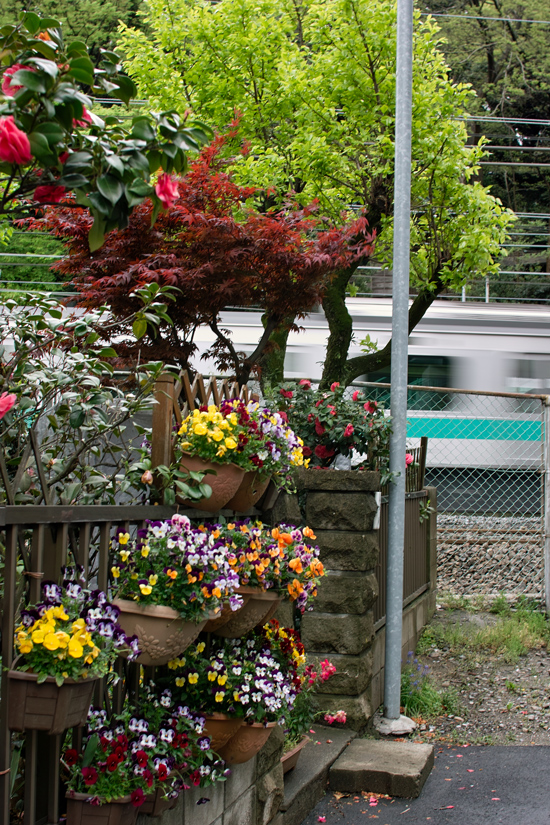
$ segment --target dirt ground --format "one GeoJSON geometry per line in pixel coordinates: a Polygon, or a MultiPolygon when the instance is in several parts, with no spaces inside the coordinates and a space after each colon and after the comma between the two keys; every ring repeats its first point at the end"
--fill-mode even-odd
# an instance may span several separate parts
{"type": "MultiPolygon", "coordinates": [[[[431,645],[418,659],[421,664],[429,666],[429,674],[440,691],[453,690],[458,700],[458,712],[428,720],[419,719],[419,729],[415,737],[416,741],[442,741],[449,744],[550,745],[550,657],[546,647],[531,651],[512,664],[505,661],[503,657],[470,649],[459,654],[448,648],[431,645]]],[[[472,613],[461,610],[450,610],[439,608],[431,623],[471,625],[476,628],[482,628],[498,620],[492,613],[472,613]]]]}

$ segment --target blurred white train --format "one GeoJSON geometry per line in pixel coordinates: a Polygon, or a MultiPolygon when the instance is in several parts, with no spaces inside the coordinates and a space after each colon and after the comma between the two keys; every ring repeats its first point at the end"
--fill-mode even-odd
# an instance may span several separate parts
{"type": "MultiPolygon", "coordinates": [[[[488,485],[494,492],[496,512],[510,510],[501,500],[512,484],[514,498],[525,498],[524,506],[515,502],[522,512],[534,512],[540,506],[545,448],[545,402],[527,395],[550,395],[550,308],[534,305],[466,303],[440,300],[434,302],[409,338],[409,386],[461,389],[466,392],[434,392],[410,389],[408,399],[408,437],[413,441],[423,435],[428,436],[428,479],[449,495],[459,510],[477,512],[480,496],[487,496],[488,485]],[[493,396],[489,393],[506,393],[506,396],[493,396]]],[[[303,332],[290,334],[285,361],[285,378],[320,379],[329,328],[321,311],[313,313],[302,323],[303,332]]],[[[353,322],[353,340],[349,356],[361,354],[360,341],[368,335],[381,349],[391,337],[391,300],[350,298],[347,303],[353,322]]],[[[237,349],[251,353],[261,334],[260,312],[229,311],[224,313],[223,325],[231,329],[237,349]]],[[[361,382],[390,383],[390,368],[360,377],[361,382]]],[[[200,352],[204,352],[214,338],[209,330],[201,330],[197,338],[200,352]]],[[[388,405],[389,391],[368,386],[365,391],[388,405]]],[[[215,371],[214,364],[196,359],[197,368],[204,374],[215,371]]]]}

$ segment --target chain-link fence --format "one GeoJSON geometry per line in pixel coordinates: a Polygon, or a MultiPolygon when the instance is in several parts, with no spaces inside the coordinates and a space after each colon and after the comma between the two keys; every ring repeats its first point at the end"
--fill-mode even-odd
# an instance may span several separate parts
{"type": "MultiPolygon", "coordinates": [[[[545,444],[545,418],[548,412],[544,396],[472,392],[414,386],[408,386],[408,440],[413,447],[423,435],[429,437],[425,485],[437,487],[438,533],[438,589],[460,595],[505,593],[510,596],[522,595],[543,600],[545,591],[545,467],[547,463],[545,444]]],[[[361,384],[370,396],[389,407],[389,384],[361,384]]]]}

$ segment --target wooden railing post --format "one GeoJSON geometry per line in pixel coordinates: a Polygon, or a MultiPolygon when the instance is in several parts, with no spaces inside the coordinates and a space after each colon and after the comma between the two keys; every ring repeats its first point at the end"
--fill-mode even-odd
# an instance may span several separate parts
{"type": "Polygon", "coordinates": [[[155,404],[153,408],[152,421],[151,452],[151,461],[153,470],[160,465],[170,465],[172,458],[172,427],[174,404],[174,375],[169,373],[163,373],[157,381],[155,388],[155,404]]]}

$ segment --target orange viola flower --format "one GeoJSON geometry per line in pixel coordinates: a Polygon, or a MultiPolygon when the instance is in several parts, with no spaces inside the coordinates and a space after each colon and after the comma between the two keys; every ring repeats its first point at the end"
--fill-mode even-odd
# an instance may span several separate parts
{"type": "Polygon", "coordinates": [[[303,535],[315,541],[316,537],[316,536],[311,528],[306,526],[303,530],[303,535]]]}
{"type": "Polygon", "coordinates": [[[294,579],[293,582],[288,584],[287,587],[289,594],[290,598],[292,601],[298,598],[298,596],[302,593],[304,588],[298,579],[294,579]]]}
{"type": "Polygon", "coordinates": [[[298,575],[303,572],[303,567],[300,559],[298,558],[293,558],[289,563],[289,567],[298,575]]]}

